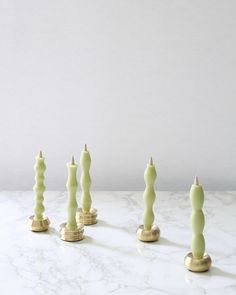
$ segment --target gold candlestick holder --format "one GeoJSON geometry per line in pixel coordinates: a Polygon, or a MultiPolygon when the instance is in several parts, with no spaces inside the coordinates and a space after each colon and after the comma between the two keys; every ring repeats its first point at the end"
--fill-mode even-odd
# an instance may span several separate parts
{"type": "Polygon", "coordinates": [[[36,232],[40,232],[47,231],[49,227],[50,221],[47,217],[44,217],[44,218],[40,220],[36,220],[34,219],[34,215],[33,215],[29,217],[28,222],[28,226],[30,230],[36,232]]]}
{"type": "Polygon", "coordinates": [[[91,208],[89,212],[83,212],[81,207],[77,211],[76,216],[77,222],[85,225],[89,225],[96,224],[97,222],[97,209],[93,208],[91,208]]]}
{"type": "Polygon", "coordinates": [[[192,252],[191,252],[187,254],[184,261],[185,266],[189,271],[196,272],[205,272],[209,270],[211,266],[211,261],[212,263],[211,257],[206,253],[202,256],[204,257],[200,259],[194,258],[192,252]]]}
{"type": "Polygon", "coordinates": [[[60,238],[65,241],[72,242],[79,241],[83,239],[84,238],[83,233],[84,233],[83,224],[79,223],[78,225],[77,223],[77,228],[72,230],[71,230],[66,227],[66,223],[64,223],[60,225],[60,238]]]}
{"type": "Polygon", "coordinates": [[[153,224],[150,230],[145,230],[143,225],[140,225],[137,230],[136,235],[137,233],[137,237],[140,241],[147,242],[153,242],[159,240],[160,234],[160,230],[158,226],[154,225],[153,224]]]}

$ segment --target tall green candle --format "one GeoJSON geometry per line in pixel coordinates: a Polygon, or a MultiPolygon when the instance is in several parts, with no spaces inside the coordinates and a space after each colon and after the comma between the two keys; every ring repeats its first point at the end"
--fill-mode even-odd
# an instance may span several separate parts
{"type": "Polygon", "coordinates": [[[192,235],[191,246],[191,252],[186,255],[184,261],[185,267],[189,270],[195,272],[204,272],[208,270],[211,266],[211,258],[205,251],[205,240],[203,235],[203,231],[205,222],[204,213],[203,215],[202,209],[204,201],[204,194],[202,186],[199,183],[198,177],[196,175],[194,183],[191,187],[190,192],[190,200],[192,209],[191,218],[192,235]]]}
{"type": "Polygon", "coordinates": [[[78,166],[75,162],[75,161],[73,156],[71,162],[67,163],[68,173],[68,177],[66,187],[67,185],[68,197],[67,208],[68,216],[67,220],[66,227],[69,230],[73,230],[77,229],[76,216],[77,207],[78,207],[76,199],[77,185],[78,187],[76,175],[78,166]]]}
{"type": "Polygon", "coordinates": [[[147,230],[151,230],[154,221],[153,204],[155,200],[156,195],[154,189],[154,183],[156,179],[156,175],[157,176],[155,167],[153,164],[152,158],[151,158],[149,163],[148,163],[144,174],[144,178],[146,186],[143,196],[145,206],[143,216],[143,221],[144,229],[147,230]]]}
{"type": "Polygon", "coordinates": [[[44,199],[43,195],[45,190],[44,179],[44,173],[46,169],[46,166],[44,162],[44,158],[41,151],[40,151],[39,155],[36,158],[36,162],[34,166],[35,174],[35,185],[33,186],[35,203],[34,208],[34,215],[30,216],[28,220],[28,226],[30,230],[36,232],[40,232],[48,230],[49,224],[50,224],[50,220],[43,214],[45,210],[43,203],[44,199]]]}
{"type": "Polygon", "coordinates": [[[85,145],[84,149],[81,153],[80,159],[81,171],[81,176],[80,181],[82,192],[81,201],[82,211],[85,213],[89,213],[90,211],[91,206],[92,202],[90,192],[91,180],[89,171],[90,169],[91,163],[91,159],[90,154],[87,149],[87,145],[85,145]]]}
{"type": "Polygon", "coordinates": [[[198,177],[195,177],[194,183],[191,187],[190,192],[190,198],[192,210],[191,219],[192,232],[191,249],[193,257],[198,259],[202,259],[204,255],[205,249],[205,240],[203,234],[203,232],[205,221],[204,215],[202,209],[204,201],[204,194],[202,186],[199,184],[198,177]]]}
{"type": "Polygon", "coordinates": [[[154,184],[157,176],[155,166],[154,166],[152,158],[151,157],[149,162],[150,163],[148,163],[144,173],[144,178],[146,186],[145,189],[143,196],[144,203],[144,207],[143,218],[142,217],[143,224],[140,225],[137,230],[136,235],[139,240],[145,242],[153,242],[158,240],[160,235],[160,231],[159,227],[153,224],[154,220],[154,217],[153,206],[156,196],[154,188],[154,184]]]}
{"type": "Polygon", "coordinates": [[[44,179],[44,173],[46,169],[46,166],[44,162],[44,158],[41,151],[40,151],[39,155],[36,158],[36,162],[34,166],[35,174],[35,184],[33,188],[33,189],[35,193],[35,197],[34,216],[34,220],[39,221],[39,220],[43,220],[43,213],[45,209],[43,204],[44,198],[43,194],[45,190],[44,179]]]}
{"type": "Polygon", "coordinates": [[[89,151],[87,149],[87,145],[85,144],[83,151],[82,151],[80,156],[81,174],[80,183],[82,191],[81,198],[81,208],[78,209],[77,216],[78,222],[79,222],[85,225],[91,225],[97,223],[97,209],[93,208],[91,208],[92,201],[90,191],[91,182],[90,173],[91,159],[89,151]]]}

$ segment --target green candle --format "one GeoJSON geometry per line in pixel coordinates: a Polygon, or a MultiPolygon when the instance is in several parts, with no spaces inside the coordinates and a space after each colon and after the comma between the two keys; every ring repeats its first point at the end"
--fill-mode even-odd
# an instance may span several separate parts
{"type": "Polygon", "coordinates": [[[144,230],[151,230],[154,221],[153,204],[155,200],[156,195],[154,189],[154,184],[156,177],[157,176],[155,167],[153,164],[152,157],[147,165],[147,167],[144,174],[144,178],[146,186],[143,196],[145,206],[144,210],[143,219],[144,230]]]}
{"type": "Polygon", "coordinates": [[[44,158],[41,151],[40,151],[39,155],[36,158],[36,162],[34,167],[35,173],[35,184],[33,188],[33,189],[35,193],[35,197],[34,216],[34,220],[40,221],[38,220],[43,220],[43,213],[45,209],[43,203],[44,199],[43,194],[45,190],[44,179],[44,173],[46,169],[46,166],[44,162],[44,158]]]}
{"type": "Polygon", "coordinates": [[[198,259],[202,259],[205,251],[205,240],[203,235],[203,231],[205,222],[204,215],[202,209],[204,201],[204,194],[202,186],[199,184],[198,177],[195,177],[194,183],[191,187],[190,194],[190,198],[192,210],[191,219],[192,232],[191,249],[193,257],[198,259]]]}
{"type": "Polygon", "coordinates": [[[67,185],[68,196],[67,209],[68,215],[66,227],[69,230],[73,230],[77,229],[76,216],[77,207],[78,207],[76,199],[77,185],[78,187],[76,175],[78,166],[75,162],[74,158],[73,156],[71,162],[67,163],[68,173],[68,177],[66,187],[67,185]]]}
{"type": "Polygon", "coordinates": [[[87,145],[85,145],[84,149],[81,153],[80,159],[81,171],[81,175],[80,182],[82,191],[81,202],[82,210],[85,214],[86,213],[90,212],[90,210],[92,202],[90,192],[91,180],[89,172],[91,163],[91,158],[89,153],[87,149],[87,145]]]}

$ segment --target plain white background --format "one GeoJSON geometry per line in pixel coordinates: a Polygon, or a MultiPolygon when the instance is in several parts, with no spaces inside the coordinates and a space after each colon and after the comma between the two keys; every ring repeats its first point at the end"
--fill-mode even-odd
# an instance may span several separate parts
{"type": "Polygon", "coordinates": [[[188,190],[196,173],[206,189],[236,189],[236,166],[235,101],[236,85],[235,81],[236,67],[236,1],[206,0],[197,1],[191,0],[170,1],[110,0],[79,1],[45,0],[38,1],[26,0],[0,0],[0,148],[0,188],[13,190],[32,189],[34,181],[34,157],[41,148],[47,160],[46,183],[48,189],[65,189],[66,175],[66,163],[73,153],[78,160],[84,142],[88,144],[92,159],[91,173],[93,182],[93,189],[136,190],[144,188],[143,173],[148,159],[152,154],[158,173],[157,190],[188,190]]]}

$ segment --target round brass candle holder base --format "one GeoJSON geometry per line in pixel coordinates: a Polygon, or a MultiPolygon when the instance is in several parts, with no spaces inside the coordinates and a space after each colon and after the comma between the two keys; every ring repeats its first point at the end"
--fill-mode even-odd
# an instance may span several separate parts
{"type": "Polygon", "coordinates": [[[158,226],[154,225],[153,224],[151,230],[146,230],[143,225],[140,225],[138,229],[137,230],[136,235],[137,233],[137,237],[140,241],[147,242],[153,242],[158,240],[160,236],[160,230],[158,226]]]}
{"type": "Polygon", "coordinates": [[[83,239],[84,238],[83,233],[84,233],[83,224],[78,224],[78,225],[77,229],[73,230],[69,230],[66,226],[66,223],[64,223],[60,225],[60,238],[65,241],[72,242],[79,241],[83,239]]]}
{"type": "Polygon", "coordinates": [[[95,208],[91,208],[90,211],[91,212],[86,212],[86,213],[82,211],[82,208],[79,208],[77,212],[76,219],[77,217],[77,222],[81,223],[85,225],[89,225],[96,224],[97,222],[97,210],[95,208]]]}
{"type": "Polygon", "coordinates": [[[28,220],[28,226],[30,230],[36,232],[40,232],[47,231],[49,227],[50,222],[48,218],[46,217],[45,217],[41,220],[34,220],[34,216],[30,216],[28,220]]]}
{"type": "Polygon", "coordinates": [[[192,252],[191,252],[187,254],[184,261],[185,266],[189,271],[196,272],[204,272],[209,270],[211,266],[211,258],[206,252],[204,255],[202,259],[198,259],[193,257],[192,252]]]}

